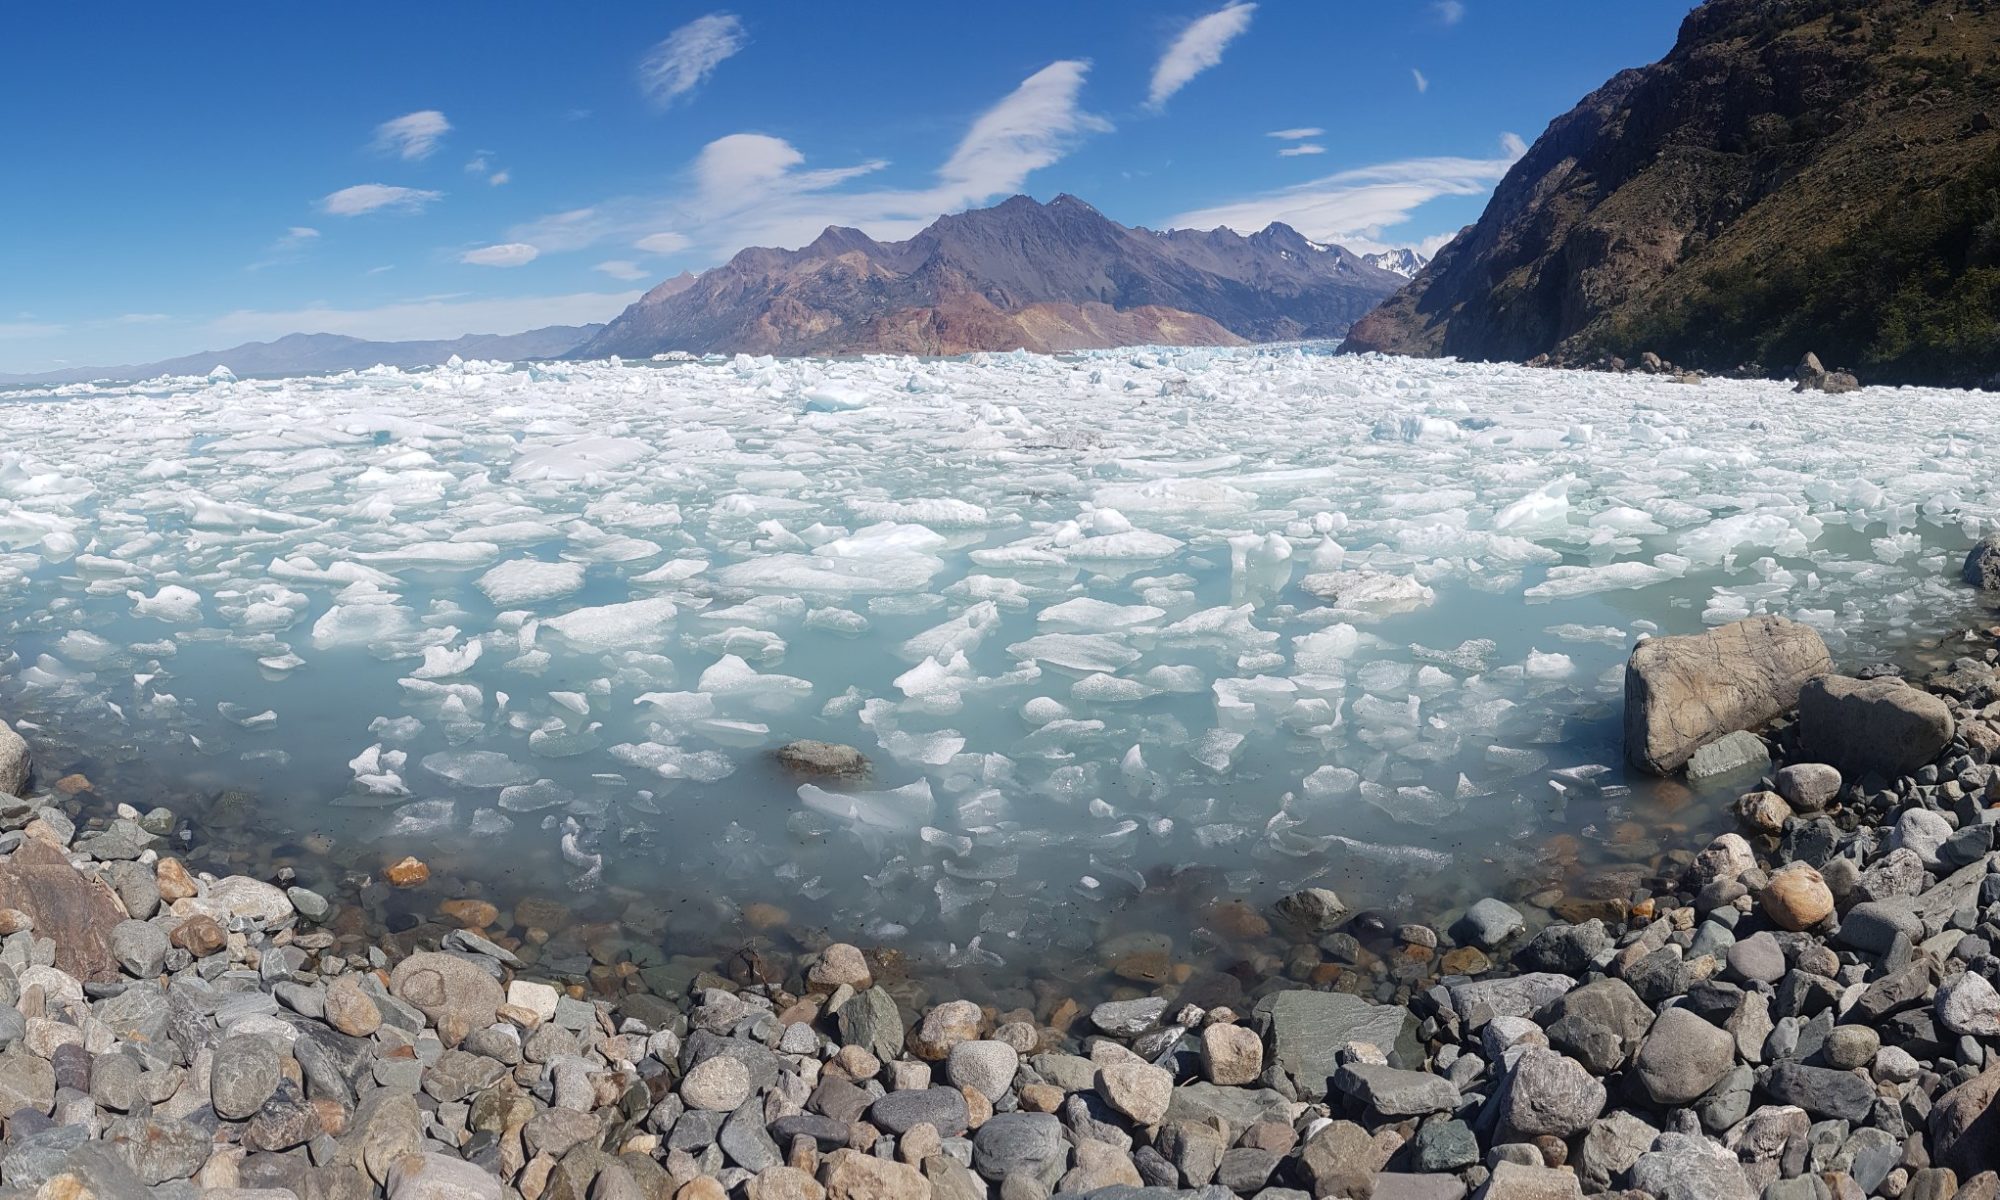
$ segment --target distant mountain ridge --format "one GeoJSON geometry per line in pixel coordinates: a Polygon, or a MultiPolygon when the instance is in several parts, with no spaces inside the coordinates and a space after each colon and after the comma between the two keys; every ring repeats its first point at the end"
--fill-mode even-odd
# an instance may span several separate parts
{"type": "Polygon", "coordinates": [[[1809,350],[1873,383],[1980,385],[2000,378],[2000,58],[2000,5],[1919,0],[1707,0],[1685,16],[1673,49],[1657,64],[1621,72],[1554,121],[1500,182],[1480,218],[1446,245],[1413,282],[1354,327],[1343,349],[1471,359],[1587,363],[1654,352],[1684,367],[1784,374],[1809,350]]]}
{"type": "Polygon", "coordinates": [[[853,228],[831,227],[801,250],[750,248],[692,280],[682,276],[656,287],[572,353],[570,357],[645,356],[669,351],[809,355],[880,353],[956,354],[979,350],[1062,351],[1144,343],[1215,345],[1337,336],[1404,281],[1342,248],[1313,242],[1281,223],[1245,237],[1227,229],[1155,231],[1122,226],[1066,193],[1045,204],[1019,195],[992,207],[944,216],[905,242],[882,243],[853,228]]]}
{"type": "Polygon", "coordinates": [[[1406,279],[1414,278],[1431,259],[1415,249],[1404,247],[1363,255],[1363,262],[1406,279]]]}
{"type": "Polygon", "coordinates": [[[105,380],[135,380],[169,376],[205,375],[218,366],[226,366],[237,376],[268,376],[325,373],[364,369],[378,365],[407,368],[441,365],[453,357],[502,361],[560,358],[602,329],[601,323],[580,326],[550,326],[510,335],[478,334],[447,340],[372,341],[339,334],[303,333],[139,365],[77,368],[27,375],[0,375],[0,384],[56,384],[105,380]]]}

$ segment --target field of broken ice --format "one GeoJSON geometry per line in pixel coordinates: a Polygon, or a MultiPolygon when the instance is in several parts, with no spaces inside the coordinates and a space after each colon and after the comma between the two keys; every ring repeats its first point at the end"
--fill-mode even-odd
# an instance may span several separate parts
{"type": "Polygon", "coordinates": [[[1969,613],[1951,567],[1971,539],[2000,522],[1993,411],[1966,393],[1907,390],[1795,395],[1779,384],[1661,379],[1331,355],[1293,348],[1118,352],[1077,356],[446,367],[270,381],[215,378],[0,392],[0,709],[51,744],[192,785],[250,788],[276,836],[316,831],[357,865],[413,854],[521,886],[656,897],[726,921],[737,905],[768,900],[813,923],[970,962],[1013,961],[1101,936],[1181,878],[1194,893],[1263,899],[1311,880],[1385,907],[1461,900],[1530,862],[1556,830],[1615,860],[1605,832],[1648,802],[1618,760],[1621,667],[1632,639],[1773,610],[1814,624],[1849,665],[1892,654],[1969,613]],[[771,762],[774,747],[807,736],[859,746],[875,764],[865,785],[802,785],[771,762]]]}

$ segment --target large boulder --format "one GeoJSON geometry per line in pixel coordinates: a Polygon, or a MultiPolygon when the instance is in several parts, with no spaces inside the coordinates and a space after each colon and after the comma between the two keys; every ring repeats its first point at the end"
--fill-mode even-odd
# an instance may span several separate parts
{"type": "Polygon", "coordinates": [[[2000,1093],[2000,1068],[1990,1068],[1941,1096],[1932,1108],[1928,1120],[1933,1161],[1957,1170],[1963,1179],[1985,1171],[2000,1170],[2000,1106],[1994,1106],[1995,1095],[2000,1093]]]}
{"type": "Polygon", "coordinates": [[[1904,775],[1932,761],[1950,742],[1955,731],[1951,710],[1943,700],[1892,676],[1865,680],[1829,674],[1815,679],[1802,688],[1798,697],[1801,746],[1806,757],[1836,766],[1850,779],[1873,773],[1887,778],[1904,775]]]}
{"type": "Polygon", "coordinates": [[[1984,536],[1971,549],[1963,565],[1962,574],[1966,583],[1986,591],[2000,590],[2000,532],[1984,536]]]}
{"type": "Polygon", "coordinates": [[[1625,739],[1627,756],[1637,768],[1659,775],[1671,774],[1685,765],[1697,749],[1730,733],[1757,728],[1796,705],[1805,682],[1832,670],[1831,658],[1821,637],[1811,628],[1778,616],[1759,616],[1727,624],[1698,635],[1650,638],[1634,648],[1626,669],[1625,739]]]}
{"type": "Polygon", "coordinates": [[[123,905],[109,886],[74,869],[64,854],[40,839],[27,838],[7,861],[0,861],[0,909],[18,909],[32,918],[34,938],[54,941],[54,967],[85,983],[111,983],[121,977],[109,937],[126,915],[123,905]]]}
{"type": "Polygon", "coordinates": [[[1414,1016],[1400,1005],[1376,1005],[1348,993],[1287,990],[1271,993],[1258,1001],[1253,1011],[1255,1027],[1268,1035],[1272,1061],[1294,1080],[1301,1095],[1317,1099],[1325,1096],[1339,1068],[1338,1051],[1349,1042],[1361,1042],[1379,1047],[1393,1067],[1412,1070],[1423,1067],[1424,1056],[1414,1016]]]}
{"type": "Polygon", "coordinates": [[[15,731],[0,722],[0,793],[19,796],[25,792],[29,773],[29,756],[27,744],[15,731]]]}

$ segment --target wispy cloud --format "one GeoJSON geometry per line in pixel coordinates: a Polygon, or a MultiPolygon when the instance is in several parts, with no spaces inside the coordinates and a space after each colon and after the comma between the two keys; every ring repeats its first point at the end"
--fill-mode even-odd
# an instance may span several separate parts
{"type": "Polygon", "coordinates": [[[424,297],[369,309],[344,309],[316,306],[286,311],[239,310],[218,317],[207,325],[211,334],[236,341],[265,340],[294,332],[327,332],[380,340],[451,338],[473,333],[511,333],[553,324],[580,324],[608,320],[640,296],[639,291],[495,298],[424,297]]]}
{"type": "Polygon", "coordinates": [[[638,239],[634,244],[635,248],[651,254],[670,255],[686,249],[690,244],[690,239],[683,234],[672,232],[657,232],[638,239]]]}
{"type": "Polygon", "coordinates": [[[1090,65],[1082,60],[1060,60],[1036,72],[973,121],[928,187],[848,190],[852,184],[887,165],[878,159],[832,167],[812,167],[802,152],[784,139],[760,133],[735,133],[708,143],[689,166],[684,188],[667,197],[615,197],[591,206],[553,214],[509,229],[506,240],[530,243],[551,254],[617,240],[650,253],[669,254],[688,249],[727,253],[749,244],[798,245],[809,241],[828,225],[855,226],[879,237],[906,237],[939,216],[1021,190],[1028,176],[1064,157],[1085,135],[1110,129],[1108,122],[1082,109],[1078,99],[1090,65]]]}
{"type": "Polygon", "coordinates": [[[420,161],[435,152],[444,136],[452,127],[443,114],[436,110],[422,110],[386,121],[377,127],[372,145],[377,152],[392,155],[407,161],[420,161]]]}
{"type": "Polygon", "coordinates": [[[1426,93],[1429,85],[1428,79],[1419,69],[1411,68],[1411,72],[1416,89],[1421,94],[1426,93]]]}
{"type": "Polygon", "coordinates": [[[465,164],[465,173],[478,177],[483,177],[488,184],[494,186],[502,185],[510,181],[511,175],[507,169],[494,170],[491,161],[491,152],[482,150],[476,153],[474,157],[465,164]]]}
{"type": "Polygon", "coordinates": [[[535,260],[540,252],[535,245],[523,243],[506,243],[480,247],[461,254],[460,261],[467,264],[497,267],[515,267],[524,265],[535,260]]]}
{"type": "Polygon", "coordinates": [[[1493,158],[1431,157],[1400,160],[1342,171],[1307,182],[1180,214],[1171,220],[1171,226],[1204,229],[1222,225],[1248,234],[1275,221],[1288,224],[1314,240],[1336,242],[1358,251],[1370,252],[1388,247],[1381,239],[1385,230],[1404,224],[1420,206],[1443,196],[1479,196],[1489,191],[1528,148],[1520,137],[1509,132],[1501,137],[1501,154],[1493,158]]]}
{"type": "Polygon", "coordinates": [[[641,88],[658,106],[668,106],[704,82],[720,63],[741,51],[747,43],[747,34],[740,19],[728,13],[712,13],[683,25],[649,51],[641,63],[639,75],[641,88]]]}
{"type": "Polygon", "coordinates": [[[593,269],[620,280],[634,281],[648,277],[651,273],[641,268],[634,262],[627,260],[611,260],[595,264],[593,269]]]}
{"type": "Polygon", "coordinates": [[[1466,14],[1466,7],[1462,0],[1434,0],[1430,7],[1433,16],[1441,24],[1448,27],[1456,25],[1461,22],[1466,14]]]}
{"type": "Polygon", "coordinates": [[[1270,138],[1282,140],[1301,140],[1321,135],[1325,132],[1322,128],[1314,127],[1301,127],[1271,131],[1265,135],[1270,138]]]}
{"type": "Polygon", "coordinates": [[[332,193],[322,199],[320,206],[325,213],[338,216],[354,216],[382,210],[417,212],[443,196],[441,192],[375,183],[351,186],[332,193]]]}
{"type": "Polygon", "coordinates": [[[512,173],[508,170],[500,170],[489,176],[487,181],[490,186],[501,186],[510,182],[512,173]]]}
{"type": "Polygon", "coordinates": [[[67,326],[57,323],[28,320],[0,321],[0,339],[31,339],[57,336],[67,331],[67,326]]]}
{"type": "Polygon", "coordinates": [[[292,226],[284,234],[271,243],[260,259],[249,264],[247,270],[258,271],[271,267],[300,261],[304,256],[302,251],[320,238],[320,231],[312,227],[292,226]]]}
{"type": "Polygon", "coordinates": [[[1277,154],[1282,157],[1289,157],[1319,155],[1325,153],[1325,147],[1315,143],[1298,143],[1281,148],[1277,154]]]}
{"type": "Polygon", "coordinates": [[[1148,105],[1156,110],[1197,75],[1219,63],[1228,44],[1247,30],[1256,7],[1254,3],[1236,2],[1198,19],[1188,25],[1168,48],[1156,65],[1150,83],[1148,105]]]}

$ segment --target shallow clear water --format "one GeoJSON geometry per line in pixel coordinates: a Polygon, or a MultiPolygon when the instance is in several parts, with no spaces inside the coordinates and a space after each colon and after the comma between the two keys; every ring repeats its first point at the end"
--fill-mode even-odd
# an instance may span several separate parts
{"type": "Polygon", "coordinates": [[[1667,380],[1330,355],[1290,347],[1031,357],[461,367],[264,382],[189,379],[0,393],[0,703],[59,753],[189,789],[248,788],[273,841],[309,834],[361,870],[414,853],[465,877],[673,906],[685,928],[720,928],[753,900],[785,906],[796,919],[966,966],[1021,961],[1146,923],[1159,906],[1322,883],[1384,907],[1446,906],[1536,874],[1551,834],[1568,833],[1605,862],[1619,822],[1684,823],[1618,756],[1622,664],[1633,637],[1779,611],[1820,627],[1839,662],[1858,665],[1951,630],[1972,612],[1956,559],[2000,515],[1991,412],[1977,395],[1904,389],[1796,397],[1780,384],[1667,380]],[[822,792],[780,772],[770,750],[803,736],[854,744],[874,760],[869,784],[822,792]]]}

